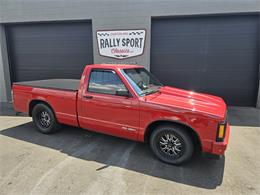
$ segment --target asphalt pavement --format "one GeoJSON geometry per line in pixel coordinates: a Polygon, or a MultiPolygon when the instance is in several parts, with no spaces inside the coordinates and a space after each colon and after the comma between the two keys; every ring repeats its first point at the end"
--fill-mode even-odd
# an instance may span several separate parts
{"type": "Polygon", "coordinates": [[[229,120],[231,124],[231,130],[230,141],[225,156],[218,159],[206,156],[194,156],[190,162],[180,166],[169,165],[159,161],[151,152],[148,145],[110,136],[100,134],[81,129],[65,126],[60,132],[50,135],[41,134],[35,128],[29,117],[17,115],[12,111],[2,107],[0,115],[0,194],[80,194],[186,194],[260,194],[260,147],[259,143],[260,133],[260,114],[258,109],[233,107],[229,109],[229,120]]]}

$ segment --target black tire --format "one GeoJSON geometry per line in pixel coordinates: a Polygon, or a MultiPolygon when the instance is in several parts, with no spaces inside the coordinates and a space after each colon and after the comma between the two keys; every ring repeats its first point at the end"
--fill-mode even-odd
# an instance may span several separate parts
{"type": "Polygon", "coordinates": [[[179,165],[185,162],[186,162],[191,158],[193,154],[194,148],[193,142],[190,136],[186,133],[186,129],[182,127],[180,127],[176,125],[162,125],[164,126],[159,126],[155,129],[153,131],[150,137],[150,146],[154,154],[162,161],[170,164],[179,165]]]}
{"type": "Polygon", "coordinates": [[[51,108],[45,104],[41,103],[35,105],[32,111],[32,115],[33,121],[38,130],[42,133],[47,134],[53,133],[59,130],[61,126],[57,121],[55,116],[51,108]]]}

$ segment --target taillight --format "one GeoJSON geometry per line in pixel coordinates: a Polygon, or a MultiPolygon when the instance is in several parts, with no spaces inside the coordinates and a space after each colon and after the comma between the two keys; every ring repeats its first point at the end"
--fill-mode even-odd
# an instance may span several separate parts
{"type": "Polygon", "coordinates": [[[226,121],[225,123],[221,123],[218,125],[217,136],[216,140],[217,142],[221,142],[224,141],[226,128],[226,121]]]}

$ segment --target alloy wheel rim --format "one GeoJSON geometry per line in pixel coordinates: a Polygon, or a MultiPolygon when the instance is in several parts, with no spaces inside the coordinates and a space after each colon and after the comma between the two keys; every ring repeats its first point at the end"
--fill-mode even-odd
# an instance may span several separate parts
{"type": "Polygon", "coordinates": [[[39,117],[39,121],[41,126],[45,128],[48,128],[49,127],[51,123],[51,119],[49,113],[46,111],[42,111],[41,113],[40,111],[39,117]]]}
{"type": "Polygon", "coordinates": [[[167,155],[171,157],[177,158],[178,157],[182,154],[183,150],[183,145],[181,141],[178,137],[171,133],[166,133],[162,135],[159,140],[159,146],[161,151],[167,155]]]}

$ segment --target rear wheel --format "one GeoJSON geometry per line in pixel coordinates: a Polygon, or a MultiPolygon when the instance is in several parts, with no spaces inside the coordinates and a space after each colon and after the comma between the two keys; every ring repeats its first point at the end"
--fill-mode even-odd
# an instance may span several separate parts
{"type": "Polygon", "coordinates": [[[170,125],[163,125],[165,126],[160,126],[155,129],[150,137],[150,146],[155,155],[161,160],[167,163],[174,164],[176,165],[181,164],[189,160],[192,156],[194,149],[193,143],[191,138],[190,137],[186,132],[184,128],[178,126],[170,125]]]}
{"type": "Polygon", "coordinates": [[[60,125],[57,121],[55,116],[51,108],[48,106],[42,103],[38,103],[40,104],[35,105],[32,111],[32,115],[33,121],[38,130],[42,133],[46,134],[53,133],[60,129],[60,125]]]}

